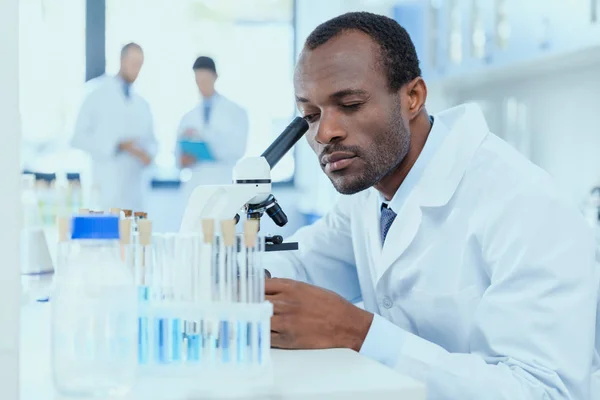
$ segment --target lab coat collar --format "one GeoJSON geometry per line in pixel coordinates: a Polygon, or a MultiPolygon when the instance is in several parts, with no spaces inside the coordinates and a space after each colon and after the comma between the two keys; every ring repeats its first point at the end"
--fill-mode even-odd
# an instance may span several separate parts
{"type": "MultiPolygon", "coordinates": [[[[397,211],[397,216],[389,231],[383,247],[379,247],[381,256],[375,258],[375,280],[376,284],[388,269],[398,260],[410,245],[417,234],[422,221],[423,207],[440,207],[446,205],[454,194],[468,166],[481,143],[488,133],[488,128],[480,108],[474,104],[467,104],[447,110],[435,117],[435,123],[439,124],[437,129],[447,129],[446,136],[439,148],[425,169],[417,185],[397,211]]],[[[373,198],[372,217],[377,223],[371,225],[371,243],[373,252],[376,245],[382,246],[379,236],[379,208],[381,204],[377,193],[373,198]]]]}
{"type": "Polygon", "coordinates": [[[417,185],[415,193],[420,205],[426,207],[434,207],[446,205],[454,194],[467,168],[480,145],[489,132],[489,129],[482,112],[479,106],[473,103],[468,103],[450,109],[436,115],[435,121],[449,131],[439,150],[424,171],[421,179],[417,185]]]}
{"type": "Polygon", "coordinates": [[[201,94],[200,99],[198,105],[200,107],[202,107],[205,102],[208,102],[212,104],[210,105],[213,105],[219,100],[221,96],[220,96],[219,92],[215,91],[211,97],[207,98],[204,98],[201,94]]]}

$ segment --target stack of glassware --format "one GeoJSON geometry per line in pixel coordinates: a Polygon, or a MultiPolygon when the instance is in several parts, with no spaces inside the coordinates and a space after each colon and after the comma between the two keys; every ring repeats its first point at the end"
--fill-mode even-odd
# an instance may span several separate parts
{"type": "Polygon", "coordinates": [[[133,375],[146,390],[153,385],[160,393],[168,386],[182,396],[219,396],[261,394],[273,384],[270,354],[270,320],[273,313],[272,304],[265,301],[262,257],[265,247],[264,237],[258,234],[258,221],[244,221],[243,232],[237,233],[235,221],[203,220],[199,233],[153,233],[151,219],[130,217],[111,211],[111,215],[82,215],[74,218],[72,240],[61,242],[59,250],[61,265],[56,285],[54,330],[55,370],[57,385],[69,394],[81,395],[85,388],[75,387],[69,382],[85,382],[89,393],[111,395],[124,393],[134,388],[133,375]],[[134,342],[135,366],[129,362],[134,342]],[[134,305],[133,309],[129,287],[134,289],[134,305]],[[76,381],[65,378],[70,374],[77,375],[76,381]],[[135,328],[129,331],[132,318],[135,328]],[[109,377],[112,364],[115,374],[109,377]],[[95,388],[93,382],[104,382],[95,388]],[[115,220],[119,229],[115,235],[115,220]]]}

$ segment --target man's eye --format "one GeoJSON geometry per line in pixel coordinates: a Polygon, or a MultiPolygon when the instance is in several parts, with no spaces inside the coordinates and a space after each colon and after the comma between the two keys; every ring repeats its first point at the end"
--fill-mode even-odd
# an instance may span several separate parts
{"type": "Polygon", "coordinates": [[[310,114],[303,117],[307,122],[311,123],[315,121],[318,116],[318,114],[310,114]]]}
{"type": "Polygon", "coordinates": [[[350,104],[343,104],[342,107],[346,110],[356,110],[360,108],[363,104],[364,103],[354,103],[350,104]]]}

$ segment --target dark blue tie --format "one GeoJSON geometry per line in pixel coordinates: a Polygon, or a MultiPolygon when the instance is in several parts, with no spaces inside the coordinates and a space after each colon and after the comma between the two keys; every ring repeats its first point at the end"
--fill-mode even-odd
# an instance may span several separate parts
{"type": "Polygon", "coordinates": [[[205,124],[207,124],[209,123],[211,107],[211,103],[209,102],[205,102],[204,105],[204,120],[205,124]]]}
{"type": "Polygon", "coordinates": [[[130,86],[132,86],[128,83],[125,83],[123,87],[125,97],[128,98],[130,98],[130,86]]]}
{"type": "Polygon", "coordinates": [[[380,225],[381,233],[381,241],[382,245],[384,244],[386,237],[391,226],[397,214],[390,208],[388,208],[386,204],[382,204],[381,209],[380,225]]]}

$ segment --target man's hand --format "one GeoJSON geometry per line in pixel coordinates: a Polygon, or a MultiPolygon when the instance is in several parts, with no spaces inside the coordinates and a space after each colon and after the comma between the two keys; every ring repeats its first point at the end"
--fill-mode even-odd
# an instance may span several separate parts
{"type": "Polygon", "coordinates": [[[121,142],[118,147],[120,151],[130,152],[135,149],[136,145],[134,140],[126,140],[128,141],[121,142]]]}
{"type": "Polygon", "coordinates": [[[197,162],[196,158],[188,154],[184,154],[186,153],[182,154],[180,161],[181,166],[185,168],[193,165],[197,162]]]}
{"type": "Polygon", "coordinates": [[[290,349],[305,349],[348,348],[359,351],[369,330],[373,318],[372,314],[353,305],[335,293],[315,286],[291,280],[274,278],[265,280],[266,299],[274,304],[274,314],[271,324],[271,339],[272,347],[290,349]]]}
{"type": "Polygon", "coordinates": [[[151,164],[152,163],[152,159],[144,150],[138,149],[138,151],[134,154],[144,166],[147,166],[151,164]]]}
{"type": "Polygon", "coordinates": [[[197,137],[199,133],[197,129],[193,128],[186,128],[183,133],[182,136],[186,138],[193,138],[197,137]]]}
{"type": "Polygon", "coordinates": [[[148,153],[138,146],[134,140],[130,140],[128,141],[124,141],[119,144],[119,150],[124,151],[128,153],[136,158],[145,166],[151,165],[152,160],[148,153]]]}

